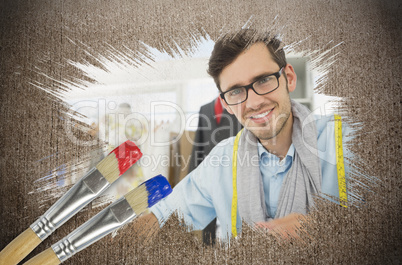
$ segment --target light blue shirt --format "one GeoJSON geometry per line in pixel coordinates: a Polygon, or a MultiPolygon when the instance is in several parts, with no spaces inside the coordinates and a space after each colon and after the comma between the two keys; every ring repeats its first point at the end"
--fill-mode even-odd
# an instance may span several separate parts
{"type": "Polygon", "coordinates": [[[268,214],[271,218],[274,218],[276,213],[279,198],[280,190],[283,180],[290,168],[292,164],[295,151],[294,145],[292,143],[289,149],[286,156],[281,160],[277,156],[270,153],[258,142],[258,151],[260,159],[259,162],[260,171],[262,176],[263,186],[265,197],[265,201],[266,207],[268,214]]]}
{"type": "MultiPolygon", "coordinates": [[[[221,225],[223,240],[227,239],[231,231],[231,208],[233,191],[232,178],[232,158],[234,141],[235,137],[231,137],[219,143],[196,169],[186,176],[173,190],[169,196],[155,205],[151,209],[162,226],[168,217],[175,211],[183,218],[186,224],[196,230],[200,230],[206,227],[216,216],[219,220],[221,225]]],[[[317,145],[322,174],[322,193],[339,198],[336,162],[334,126],[334,116],[315,116],[317,131],[317,145]]],[[[289,149],[283,165],[279,165],[273,167],[265,166],[262,160],[269,164],[270,154],[261,146],[259,153],[259,160],[255,165],[259,166],[263,179],[267,209],[270,216],[275,215],[280,190],[283,180],[293,161],[294,149],[293,144],[289,149]]],[[[241,232],[241,218],[237,210],[237,230],[241,232]]],[[[343,143],[345,144],[348,132],[343,123],[343,143]]],[[[344,156],[349,155],[344,145],[344,156]]]]}

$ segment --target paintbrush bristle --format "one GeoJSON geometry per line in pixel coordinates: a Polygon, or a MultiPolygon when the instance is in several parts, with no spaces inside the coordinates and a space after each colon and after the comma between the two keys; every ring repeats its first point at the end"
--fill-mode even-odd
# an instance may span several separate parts
{"type": "Polygon", "coordinates": [[[109,183],[113,183],[118,177],[125,173],[128,168],[129,168],[136,162],[141,158],[142,154],[139,148],[132,142],[128,140],[116,148],[108,154],[109,155],[96,165],[97,170],[107,179],[109,183]]]}
{"type": "Polygon", "coordinates": [[[109,183],[113,183],[119,176],[118,162],[116,158],[114,153],[110,153],[110,154],[96,165],[96,167],[101,174],[107,179],[109,183]]]}
{"type": "Polygon", "coordinates": [[[139,186],[129,193],[125,195],[125,198],[132,208],[137,215],[145,211],[148,207],[148,197],[149,195],[145,185],[141,185],[139,186]]]}
{"type": "Polygon", "coordinates": [[[171,187],[168,181],[161,175],[159,175],[150,179],[143,183],[132,191],[125,195],[126,199],[136,214],[138,215],[144,211],[149,207],[153,206],[156,203],[171,193],[172,191],[171,187]]]}

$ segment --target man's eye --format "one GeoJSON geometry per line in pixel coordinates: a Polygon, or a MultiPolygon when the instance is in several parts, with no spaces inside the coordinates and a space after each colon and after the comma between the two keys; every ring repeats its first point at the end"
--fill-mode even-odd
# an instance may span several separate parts
{"type": "Polygon", "coordinates": [[[272,76],[268,76],[264,77],[257,82],[260,84],[264,84],[273,80],[274,77],[272,76]]]}
{"type": "Polygon", "coordinates": [[[230,96],[235,96],[239,95],[242,91],[242,88],[237,88],[232,90],[228,93],[229,95],[230,96]]]}

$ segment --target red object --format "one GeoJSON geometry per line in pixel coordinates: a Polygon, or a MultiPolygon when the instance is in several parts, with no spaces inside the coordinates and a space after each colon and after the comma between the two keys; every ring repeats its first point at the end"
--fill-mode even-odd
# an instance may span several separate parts
{"type": "Polygon", "coordinates": [[[217,122],[218,125],[220,123],[223,111],[223,107],[219,98],[217,98],[215,102],[214,110],[215,112],[215,118],[217,122]]]}
{"type": "Polygon", "coordinates": [[[135,144],[135,143],[129,140],[128,140],[110,152],[110,153],[114,152],[118,161],[119,173],[119,177],[120,176],[125,173],[128,168],[129,168],[135,163],[142,157],[142,154],[140,150],[135,144]]]}

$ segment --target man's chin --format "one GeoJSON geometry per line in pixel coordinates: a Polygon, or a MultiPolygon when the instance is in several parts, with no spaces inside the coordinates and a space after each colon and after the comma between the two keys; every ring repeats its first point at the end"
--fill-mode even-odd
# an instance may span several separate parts
{"type": "Polygon", "coordinates": [[[265,129],[267,128],[262,128],[258,129],[254,128],[247,128],[248,130],[252,132],[254,136],[258,138],[259,140],[264,141],[269,140],[275,137],[276,135],[270,130],[265,129]]]}
{"type": "Polygon", "coordinates": [[[252,132],[255,137],[262,141],[269,140],[275,137],[277,134],[270,122],[268,121],[264,123],[254,123],[250,120],[247,120],[245,125],[244,127],[251,132],[252,132]]]}

